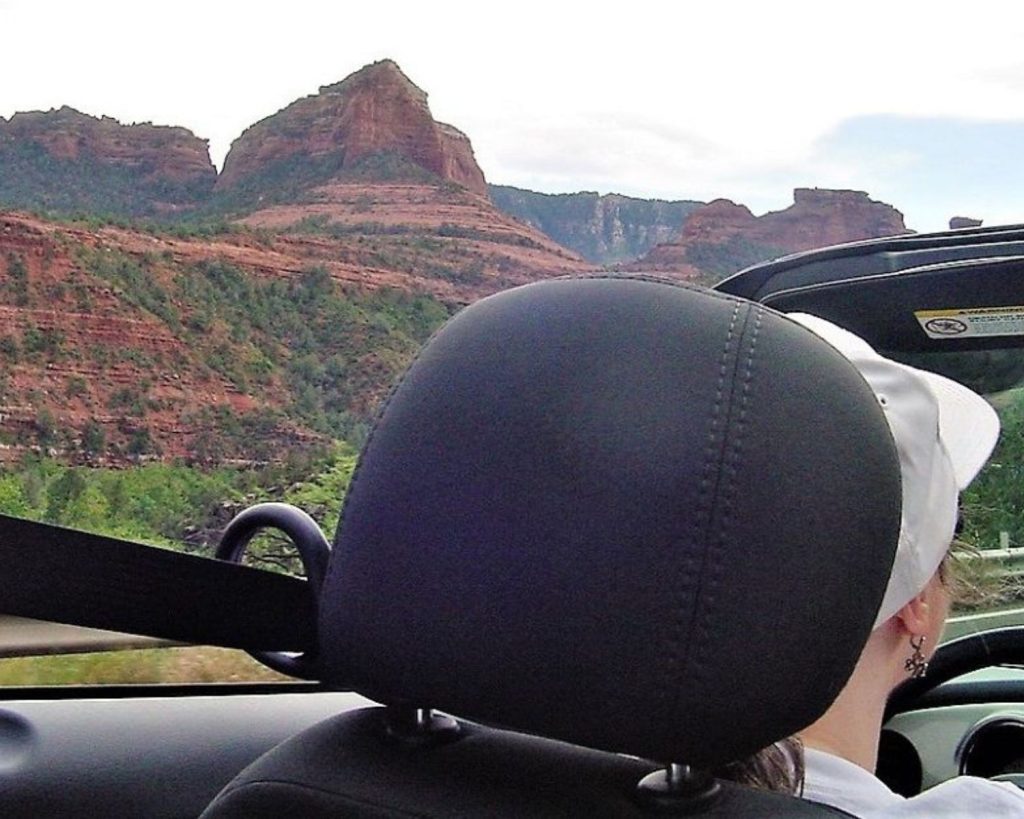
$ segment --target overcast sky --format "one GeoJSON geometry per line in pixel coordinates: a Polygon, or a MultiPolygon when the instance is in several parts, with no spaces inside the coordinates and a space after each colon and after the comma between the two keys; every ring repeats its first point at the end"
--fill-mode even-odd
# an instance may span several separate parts
{"type": "Polygon", "coordinates": [[[378,59],[391,56],[429,96],[433,114],[468,133],[488,181],[550,192],[586,190],[675,199],[730,198],[760,213],[788,206],[795,186],[850,187],[897,206],[915,230],[941,230],[952,215],[976,216],[991,224],[1024,220],[1024,3],[979,1],[736,2],[521,0],[515,3],[425,2],[194,2],[0,0],[0,116],[67,105],[94,115],[185,126],[210,142],[211,157],[220,166],[232,140],[248,125],[378,59]]]}

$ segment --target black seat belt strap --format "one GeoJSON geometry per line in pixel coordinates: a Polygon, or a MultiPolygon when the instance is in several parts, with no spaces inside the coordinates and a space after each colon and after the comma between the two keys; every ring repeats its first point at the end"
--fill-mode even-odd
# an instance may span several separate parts
{"type": "Polygon", "coordinates": [[[240,565],[7,516],[0,515],[0,613],[185,642],[255,650],[308,651],[315,648],[315,603],[306,580],[240,565]]]}

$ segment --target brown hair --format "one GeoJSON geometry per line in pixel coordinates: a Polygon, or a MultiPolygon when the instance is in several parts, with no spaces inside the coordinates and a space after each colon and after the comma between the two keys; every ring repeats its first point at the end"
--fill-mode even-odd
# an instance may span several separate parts
{"type": "Polygon", "coordinates": [[[805,768],[803,744],[798,737],[793,736],[774,743],[744,759],[725,764],[714,772],[718,778],[761,789],[796,795],[802,794],[805,768]]]}

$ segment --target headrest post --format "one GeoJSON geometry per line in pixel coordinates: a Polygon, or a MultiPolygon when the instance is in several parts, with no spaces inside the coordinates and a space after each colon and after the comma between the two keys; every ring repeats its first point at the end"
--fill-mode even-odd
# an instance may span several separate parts
{"type": "Polygon", "coordinates": [[[442,744],[456,739],[459,734],[459,725],[454,719],[446,715],[438,714],[429,708],[420,708],[408,705],[392,705],[387,707],[385,717],[385,727],[387,735],[392,739],[405,744],[418,746],[442,744]]]}
{"type": "Polygon", "coordinates": [[[644,777],[637,785],[637,797],[647,807],[662,811],[685,812],[695,811],[703,808],[718,798],[722,787],[711,774],[688,765],[673,763],[644,777]]]}

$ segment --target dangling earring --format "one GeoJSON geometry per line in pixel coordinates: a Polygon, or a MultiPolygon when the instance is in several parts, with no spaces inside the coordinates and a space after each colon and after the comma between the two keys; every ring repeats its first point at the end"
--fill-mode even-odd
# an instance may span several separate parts
{"type": "Polygon", "coordinates": [[[920,635],[916,638],[910,637],[910,645],[913,650],[913,654],[905,661],[904,668],[909,673],[912,678],[919,678],[924,677],[928,669],[929,663],[926,659],[922,649],[926,639],[924,635],[920,635]]]}

